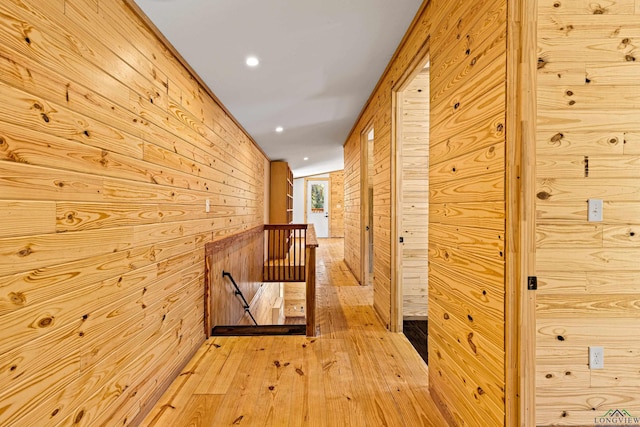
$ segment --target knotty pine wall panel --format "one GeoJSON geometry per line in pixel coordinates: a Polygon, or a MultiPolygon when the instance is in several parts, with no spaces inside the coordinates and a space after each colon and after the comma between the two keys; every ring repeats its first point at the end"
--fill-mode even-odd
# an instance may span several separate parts
{"type": "Polygon", "coordinates": [[[404,91],[398,95],[398,112],[402,118],[397,120],[401,127],[399,137],[401,141],[398,151],[402,162],[402,168],[398,172],[401,176],[402,184],[398,201],[402,210],[399,234],[405,241],[400,247],[402,263],[402,280],[403,298],[402,313],[404,317],[428,317],[428,222],[429,200],[429,128],[430,122],[429,93],[430,85],[428,68],[416,75],[404,91]]]}
{"type": "MultiPolygon", "coordinates": [[[[360,135],[371,122],[375,131],[374,215],[374,305],[381,318],[388,322],[390,312],[391,220],[392,216],[390,190],[392,89],[403,77],[424,45],[428,43],[430,60],[429,241],[429,339],[430,389],[446,407],[454,422],[463,425],[478,425],[478,420],[490,425],[502,425],[505,421],[505,250],[507,238],[505,234],[505,144],[507,57],[507,4],[505,0],[461,1],[434,0],[424,3],[345,144],[345,159],[354,158],[360,151],[360,135]]],[[[359,185],[353,181],[360,173],[360,164],[345,160],[345,180],[355,198],[345,197],[346,218],[357,218],[348,214],[359,205],[359,185]]],[[[348,264],[353,271],[359,273],[361,267],[359,229],[352,228],[353,234],[345,240],[345,253],[350,257],[348,264]]]]}
{"type": "Polygon", "coordinates": [[[344,191],[345,187],[344,180],[344,171],[338,171],[336,172],[330,173],[330,180],[331,194],[330,201],[331,205],[330,212],[330,227],[331,237],[336,238],[340,238],[344,237],[345,221],[344,216],[344,191]]]}
{"type": "Polygon", "coordinates": [[[536,300],[537,335],[536,340],[536,424],[541,425],[593,425],[595,417],[601,416],[611,409],[624,409],[635,416],[640,410],[640,383],[637,373],[640,367],[640,345],[635,337],[640,317],[640,291],[638,287],[640,246],[638,220],[640,213],[640,166],[637,155],[639,72],[635,42],[639,36],[640,10],[638,1],[595,2],[538,0],[538,75],[537,108],[536,269],[540,285],[536,300]],[[587,202],[589,198],[604,199],[603,222],[587,222],[587,202]],[[588,346],[604,346],[604,370],[590,370],[588,363],[588,346]]]}
{"type": "Polygon", "coordinates": [[[5,219],[0,235],[0,323],[3,327],[0,349],[3,409],[0,418],[1,425],[127,425],[142,416],[204,340],[204,245],[264,224],[265,156],[125,1],[82,0],[12,1],[0,3],[0,211],[5,219]],[[205,212],[205,199],[211,200],[211,212],[205,212]]]}
{"type": "Polygon", "coordinates": [[[344,157],[345,161],[344,172],[344,255],[345,263],[349,268],[357,280],[362,284],[362,266],[363,262],[361,250],[362,217],[361,208],[361,193],[362,189],[361,176],[361,149],[360,134],[351,136],[344,146],[344,157]]]}

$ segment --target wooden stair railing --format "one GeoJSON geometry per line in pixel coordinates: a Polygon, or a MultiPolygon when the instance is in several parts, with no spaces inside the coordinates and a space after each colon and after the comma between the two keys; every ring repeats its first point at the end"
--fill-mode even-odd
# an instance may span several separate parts
{"type": "Polygon", "coordinates": [[[255,326],[259,326],[256,320],[252,314],[250,310],[250,306],[246,299],[245,299],[244,295],[238,286],[230,272],[223,271],[222,275],[229,278],[233,285],[235,289],[234,293],[236,296],[240,296],[243,304],[243,308],[245,312],[249,315],[253,322],[255,326]]]}
{"type": "Polygon", "coordinates": [[[264,268],[263,281],[268,282],[301,282],[305,281],[305,257],[306,239],[308,224],[265,224],[264,228],[268,251],[267,260],[264,268]]]}
{"type": "Polygon", "coordinates": [[[307,336],[315,336],[315,303],[316,249],[318,245],[314,226],[307,224],[264,224],[265,236],[268,253],[263,272],[263,282],[306,282],[306,320],[307,336]]]}

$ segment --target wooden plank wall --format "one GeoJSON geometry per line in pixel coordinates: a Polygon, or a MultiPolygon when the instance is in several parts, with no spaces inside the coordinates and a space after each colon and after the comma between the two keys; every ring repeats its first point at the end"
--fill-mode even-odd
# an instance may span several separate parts
{"type": "Polygon", "coordinates": [[[640,343],[637,338],[640,322],[640,221],[640,79],[637,45],[640,38],[640,2],[632,0],[594,2],[538,0],[538,85],[536,225],[537,243],[536,268],[539,279],[536,316],[537,335],[536,420],[537,425],[594,425],[594,419],[613,409],[625,410],[635,416],[640,415],[640,343]],[[587,202],[589,198],[604,199],[603,222],[587,222],[587,202]],[[604,370],[588,370],[588,346],[604,346],[604,370]]]}
{"type": "Polygon", "coordinates": [[[414,77],[406,89],[399,93],[398,104],[400,134],[398,144],[398,151],[401,158],[402,166],[398,172],[401,176],[401,186],[398,204],[401,210],[399,236],[403,237],[404,243],[400,245],[401,255],[403,302],[402,313],[404,317],[428,317],[428,224],[429,200],[429,71],[426,69],[414,77]]]}
{"type": "Polygon", "coordinates": [[[331,191],[330,200],[330,233],[332,238],[340,238],[344,237],[345,222],[344,219],[344,171],[337,171],[330,173],[330,187],[331,191]]]}
{"type": "Polygon", "coordinates": [[[358,282],[362,284],[362,268],[361,239],[362,220],[361,215],[361,151],[360,138],[352,135],[344,146],[344,255],[345,263],[349,268],[358,282]]]}
{"type": "Polygon", "coordinates": [[[506,60],[506,1],[451,2],[440,0],[435,3],[438,14],[443,17],[432,34],[430,54],[431,60],[430,194],[429,249],[429,346],[430,387],[437,392],[458,420],[481,420],[488,425],[503,425],[505,421],[505,319],[505,262],[504,251],[505,229],[505,180],[506,60]],[[488,211],[492,218],[484,218],[488,211]]]}
{"type": "MultiPolygon", "coordinates": [[[[391,96],[393,86],[403,75],[425,43],[429,43],[431,62],[431,111],[429,257],[429,316],[430,388],[460,425],[476,425],[479,419],[487,425],[503,425],[505,420],[504,259],[505,195],[506,27],[507,8],[504,0],[463,1],[433,0],[424,4],[345,144],[345,182],[350,183],[359,172],[357,163],[349,161],[359,149],[361,133],[370,122],[374,124],[376,147],[376,177],[373,182],[377,205],[374,224],[375,258],[374,300],[377,313],[388,322],[390,303],[390,188],[391,96]]],[[[345,239],[346,253],[353,253],[360,240],[354,237],[345,239]]],[[[346,211],[353,209],[352,199],[346,199],[346,211]]],[[[349,264],[354,271],[360,270],[349,264]]]]}
{"type": "Polygon", "coordinates": [[[122,0],[7,0],[0,3],[0,210],[4,223],[0,230],[0,383],[0,425],[124,425],[143,413],[204,340],[203,323],[204,244],[264,223],[264,155],[122,0]],[[211,199],[212,211],[205,213],[206,198],[211,199]]]}
{"type": "Polygon", "coordinates": [[[206,330],[219,325],[253,324],[249,316],[245,314],[243,303],[240,297],[235,295],[235,289],[229,277],[223,277],[223,272],[230,273],[247,301],[255,310],[259,309],[264,314],[259,321],[260,324],[270,324],[271,313],[263,305],[267,305],[279,295],[279,284],[263,283],[263,270],[265,259],[264,231],[262,226],[258,226],[252,229],[208,244],[206,248],[207,255],[208,283],[210,322],[206,330]]]}

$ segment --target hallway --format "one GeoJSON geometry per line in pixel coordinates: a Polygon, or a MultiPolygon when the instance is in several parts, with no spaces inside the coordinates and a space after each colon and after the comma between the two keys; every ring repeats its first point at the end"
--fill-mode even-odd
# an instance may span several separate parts
{"type": "Polygon", "coordinates": [[[319,239],[317,268],[317,319],[320,333],[315,339],[297,336],[277,337],[219,337],[208,339],[143,422],[142,426],[305,426],[446,426],[445,422],[429,396],[427,367],[403,334],[389,333],[378,319],[372,307],[372,287],[360,287],[343,262],[343,239],[319,239]]]}

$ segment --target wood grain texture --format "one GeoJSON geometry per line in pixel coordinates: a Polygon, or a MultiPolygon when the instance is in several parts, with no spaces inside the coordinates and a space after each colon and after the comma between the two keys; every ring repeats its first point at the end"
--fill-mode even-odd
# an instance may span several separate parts
{"type": "Polygon", "coordinates": [[[428,390],[428,368],[403,335],[387,332],[372,307],[373,288],[359,286],[343,260],[342,239],[322,239],[318,248],[318,323],[321,333],[317,338],[299,337],[211,337],[198,351],[146,418],[141,422],[140,426],[191,425],[229,425],[238,424],[271,426],[296,425],[323,426],[360,425],[413,425],[441,427],[448,424],[435,405],[428,390]]]}
{"type": "Polygon", "coordinates": [[[398,256],[398,280],[402,280],[402,316],[428,316],[428,236],[429,212],[428,208],[417,209],[416,205],[422,206],[429,203],[429,164],[430,90],[429,86],[430,74],[429,69],[425,68],[416,75],[402,92],[398,94],[396,118],[397,125],[396,154],[399,158],[397,171],[399,183],[399,189],[396,201],[400,206],[397,235],[403,239],[403,243],[397,246],[398,256]]]}
{"type": "Polygon", "coordinates": [[[560,2],[540,0],[538,10],[538,83],[536,216],[537,252],[536,270],[541,281],[536,306],[537,327],[536,350],[538,363],[536,425],[591,425],[611,408],[623,407],[633,415],[640,407],[635,398],[639,390],[635,375],[640,362],[634,356],[634,349],[625,338],[635,326],[639,314],[636,257],[640,242],[636,238],[636,219],[640,196],[635,185],[640,168],[637,162],[637,95],[638,90],[636,54],[633,42],[638,33],[638,2],[629,0],[597,2],[576,1],[560,2]],[[605,370],[588,370],[586,357],[592,344],[605,347],[605,370]],[[590,198],[604,199],[604,222],[587,223],[586,201],[590,198]]]}
{"type": "Polygon", "coordinates": [[[344,237],[345,229],[345,202],[344,189],[345,191],[344,175],[344,171],[330,172],[330,186],[331,190],[330,203],[330,230],[332,238],[339,238],[344,237]]]}
{"type": "Polygon", "coordinates": [[[126,1],[37,0],[3,2],[0,8],[0,210],[5,223],[0,234],[0,322],[5,327],[0,349],[3,383],[0,425],[128,425],[143,414],[204,341],[204,244],[264,224],[265,156],[219,104],[126,1]],[[211,212],[205,212],[205,199],[211,201],[211,212]],[[33,356],[47,354],[46,364],[33,356]]]}
{"type": "MultiPolygon", "coordinates": [[[[433,299],[429,291],[429,315],[454,307],[453,298],[465,300],[463,320],[442,323],[437,334],[429,334],[429,355],[440,352],[437,369],[431,370],[431,388],[456,422],[462,426],[482,418],[501,426],[505,421],[505,342],[504,333],[505,263],[504,256],[505,240],[505,167],[506,75],[507,1],[486,0],[477,2],[425,2],[404,40],[362,113],[345,145],[345,159],[354,154],[361,142],[360,134],[372,123],[375,130],[374,177],[374,307],[384,321],[388,318],[391,301],[391,289],[388,284],[391,262],[391,198],[388,191],[390,183],[391,89],[402,77],[429,39],[430,73],[429,205],[418,204],[418,196],[411,196],[401,206],[416,214],[429,210],[429,279],[436,277],[434,271],[439,270],[433,299]],[[467,315],[474,319],[475,328],[485,330],[488,356],[498,361],[490,374],[485,371],[484,364],[468,347],[467,335],[461,336],[467,315]],[[485,301],[494,304],[489,318],[480,315],[486,313],[485,301]],[[494,379],[493,386],[486,383],[488,374],[494,379]],[[481,242],[476,255],[473,242],[481,242]],[[431,244],[432,237],[440,243],[431,244]],[[495,333],[496,326],[503,333],[495,333]]],[[[345,181],[347,185],[362,174],[360,164],[345,162],[345,181]]],[[[405,266],[427,264],[417,249],[408,251],[405,266]]],[[[409,236],[422,246],[428,241],[419,237],[427,228],[407,223],[416,231],[409,236]]],[[[408,145],[424,142],[416,124],[408,134],[408,145]]],[[[346,211],[360,207],[360,200],[345,198],[346,211]]],[[[406,165],[408,179],[425,179],[420,173],[410,174],[411,163],[406,165]]],[[[347,238],[345,253],[350,254],[358,244],[347,238]]],[[[418,109],[407,118],[418,120],[425,112],[418,109]]],[[[414,105],[414,98],[399,101],[403,107],[414,105]]],[[[407,191],[419,191],[419,185],[407,185],[407,191]]],[[[579,81],[584,83],[584,71],[579,81]]]]}

